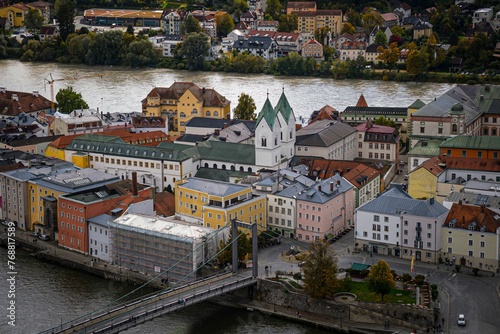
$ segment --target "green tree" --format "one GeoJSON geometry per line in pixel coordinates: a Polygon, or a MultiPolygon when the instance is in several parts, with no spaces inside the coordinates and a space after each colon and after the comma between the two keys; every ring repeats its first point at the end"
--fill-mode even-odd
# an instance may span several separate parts
{"type": "Polygon", "coordinates": [[[377,35],[376,33],[374,43],[378,45],[387,45],[388,39],[387,41],[387,36],[382,30],[378,30],[377,35]]]}
{"type": "Polygon", "coordinates": [[[265,12],[265,14],[271,16],[272,18],[272,20],[278,20],[281,14],[282,5],[281,4],[279,0],[267,0],[267,8],[265,12]]]}
{"type": "Polygon", "coordinates": [[[82,64],[86,62],[86,55],[88,51],[89,47],[91,43],[91,37],[88,35],[79,35],[72,37],[68,37],[67,50],[68,55],[69,53],[69,62],[77,64],[82,64]]]}
{"type": "Polygon", "coordinates": [[[25,25],[28,30],[29,31],[33,33],[37,32],[42,27],[43,23],[43,18],[40,13],[40,11],[32,8],[30,8],[25,18],[25,25]]]}
{"type": "Polygon", "coordinates": [[[188,69],[193,70],[202,70],[204,66],[205,57],[208,56],[210,47],[209,40],[208,36],[203,33],[190,33],[184,37],[184,39],[180,46],[178,51],[181,56],[186,59],[186,64],[188,69]]]}
{"type": "Polygon", "coordinates": [[[304,284],[304,288],[307,293],[313,297],[320,298],[330,297],[331,298],[339,286],[339,281],[337,277],[337,260],[329,243],[323,240],[315,240],[310,247],[310,252],[303,266],[304,276],[303,280],[304,284]]]}
{"type": "Polygon", "coordinates": [[[294,14],[294,15],[281,14],[279,20],[278,24],[278,28],[277,28],[279,32],[293,32],[297,30],[298,28],[298,16],[294,14]]]}
{"type": "Polygon", "coordinates": [[[362,17],[362,21],[363,29],[364,27],[366,33],[370,33],[373,29],[375,26],[379,26],[382,25],[383,21],[381,15],[377,12],[373,10],[368,10],[362,17]]]}
{"type": "Polygon", "coordinates": [[[404,29],[400,26],[394,26],[390,28],[392,29],[391,30],[392,34],[401,37],[403,37],[405,33],[404,29]]]}
{"type": "Polygon", "coordinates": [[[351,24],[353,27],[362,26],[362,15],[358,12],[355,10],[349,9],[346,13],[347,22],[351,24]]]}
{"type": "Polygon", "coordinates": [[[338,59],[332,62],[332,72],[334,79],[345,79],[347,76],[349,69],[349,63],[346,61],[342,61],[338,59]]]}
{"type": "Polygon", "coordinates": [[[56,94],[57,108],[60,113],[68,114],[77,109],[85,109],[89,108],[88,104],[84,101],[81,94],[74,91],[72,86],[68,86],[67,88],[62,89],[56,94]]]}
{"type": "Polygon", "coordinates": [[[129,35],[134,35],[134,29],[132,25],[127,25],[126,33],[131,34],[129,35]]]}
{"type": "Polygon", "coordinates": [[[256,108],[256,105],[254,100],[251,96],[244,93],[243,93],[239,96],[238,100],[238,104],[234,111],[233,110],[234,116],[235,118],[245,120],[255,120],[256,118],[255,112],[256,108]]]}
{"type": "Polygon", "coordinates": [[[343,33],[354,34],[356,32],[356,28],[349,22],[345,22],[342,28],[341,33],[342,35],[343,33]]]}
{"type": "Polygon", "coordinates": [[[225,12],[220,12],[215,15],[215,21],[217,29],[217,36],[220,38],[227,36],[230,32],[234,30],[235,25],[231,15],[225,12]]]}
{"type": "Polygon", "coordinates": [[[378,263],[371,267],[366,282],[369,290],[380,294],[383,301],[385,295],[388,294],[395,285],[394,278],[391,272],[389,265],[384,261],[380,260],[378,263]]]}
{"type": "Polygon", "coordinates": [[[155,50],[153,44],[147,40],[133,41],[129,46],[127,56],[126,55],[128,65],[132,67],[152,67],[156,65],[158,61],[158,54],[155,50]]]}
{"type": "MultiPolygon", "coordinates": [[[[232,263],[232,245],[233,237],[231,232],[228,240],[224,243],[223,239],[220,241],[220,245],[217,249],[217,253],[221,253],[217,256],[217,260],[222,264],[228,263],[232,263]]],[[[238,231],[237,241],[238,247],[238,261],[244,261],[247,257],[247,256],[252,250],[252,245],[246,233],[242,233],[239,229],[238,231]]]]}
{"type": "Polygon", "coordinates": [[[86,54],[86,64],[91,65],[122,65],[122,59],[126,56],[123,36],[123,32],[120,30],[111,30],[97,35],[92,41],[89,46],[88,52],[86,54]]]}
{"type": "Polygon", "coordinates": [[[70,34],[75,32],[75,28],[74,21],[76,5],[73,0],[56,0],[54,6],[54,15],[59,23],[60,35],[64,42],[70,34]]]}
{"type": "Polygon", "coordinates": [[[385,116],[380,116],[379,118],[375,119],[374,123],[378,125],[388,126],[396,128],[397,127],[397,123],[392,120],[390,120],[384,117],[385,116]]]}
{"type": "Polygon", "coordinates": [[[318,29],[317,28],[314,34],[317,41],[323,45],[327,44],[325,42],[328,35],[328,28],[326,27],[322,27],[318,29]]]}
{"type": "Polygon", "coordinates": [[[185,35],[191,33],[198,33],[202,31],[202,29],[199,22],[193,15],[189,14],[187,16],[182,23],[180,29],[181,35],[185,35]]]}

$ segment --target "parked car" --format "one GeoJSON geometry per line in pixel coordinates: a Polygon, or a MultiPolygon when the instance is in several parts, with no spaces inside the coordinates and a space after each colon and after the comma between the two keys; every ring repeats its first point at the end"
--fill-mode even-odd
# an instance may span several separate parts
{"type": "Polygon", "coordinates": [[[40,235],[41,234],[37,231],[35,231],[31,233],[31,236],[35,237],[39,237],[40,235]]]}
{"type": "Polygon", "coordinates": [[[466,324],[466,322],[464,314],[460,314],[458,318],[458,325],[461,326],[465,326],[466,324]]]}
{"type": "Polygon", "coordinates": [[[40,234],[38,237],[39,239],[45,241],[49,241],[50,239],[50,237],[49,236],[44,234],[40,234]]]}

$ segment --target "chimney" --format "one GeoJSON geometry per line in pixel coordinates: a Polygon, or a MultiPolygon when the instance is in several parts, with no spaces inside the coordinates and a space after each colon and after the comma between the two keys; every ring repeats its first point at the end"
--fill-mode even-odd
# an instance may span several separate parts
{"type": "Polygon", "coordinates": [[[38,93],[40,93],[36,90],[34,90],[33,93],[34,96],[37,97],[38,97],[38,93]]]}
{"type": "Polygon", "coordinates": [[[332,182],[330,182],[330,191],[332,192],[334,188],[334,183],[332,182]]]}
{"type": "Polygon", "coordinates": [[[12,100],[17,101],[18,101],[18,97],[17,94],[12,94],[11,98],[12,96],[12,100]]]}
{"type": "Polygon", "coordinates": [[[431,197],[430,200],[430,204],[433,205],[434,203],[434,197],[431,197]]]}
{"type": "Polygon", "coordinates": [[[341,181],[339,180],[337,180],[337,187],[340,187],[341,181]]]}
{"type": "Polygon", "coordinates": [[[76,108],[73,113],[74,113],[74,117],[78,116],[77,115],[76,108]]]}
{"type": "Polygon", "coordinates": [[[484,202],[481,206],[481,213],[484,213],[485,211],[485,206],[484,202]]]}
{"type": "Polygon", "coordinates": [[[132,195],[133,197],[137,197],[138,195],[137,178],[137,172],[133,171],[135,172],[132,172],[132,195]]]}
{"type": "Polygon", "coordinates": [[[458,205],[462,205],[462,200],[459,200],[458,203],[458,205]]]}

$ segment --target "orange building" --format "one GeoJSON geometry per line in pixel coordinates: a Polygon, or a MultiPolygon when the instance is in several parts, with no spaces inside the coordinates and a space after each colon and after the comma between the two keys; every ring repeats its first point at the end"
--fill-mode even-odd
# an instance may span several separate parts
{"type": "Polygon", "coordinates": [[[490,159],[498,159],[500,151],[500,137],[486,136],[468,136],[462,135],[456,137],[450,138],[445,141],[439,146],[440,152],[440,156],[463,158],[490,159]]]}
{"type": "Polygon", "coordinates": [[[136,183],[135,189],[132,180],[123,180],[94,189],[84,191],[72,194],[59,196],[58,209],[58,241],[60,246],[74,250],[85,254],[89,254],[89,236],[87,219],[95,217],[107,213],[118,218],[124,212],[130,204],[146,200],[151,197],[151,190],[145,186],[136,183]]]}

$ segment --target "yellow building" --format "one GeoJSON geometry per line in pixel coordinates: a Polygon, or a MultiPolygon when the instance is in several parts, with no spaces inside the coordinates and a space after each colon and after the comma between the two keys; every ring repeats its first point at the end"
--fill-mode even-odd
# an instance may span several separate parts
{"type": "Polygon", "coordinates": [[[313,36],[316,30],[320,29],[324,27],[330,32],[332,36],[337,36],[341,33],[343,19],[343,15],[341,10],[318,10],[314,11],[295,11],[291,13],[298,16],[298,28],[296,32],[303,33],[307,33],[313,36]]]}
{"type": "MultiPolygon", "coordinates": [[[[113,175],[89,168],[80,170],[71,170],[40,179],[28,180],[28,194],[31,205],[29,209],[30,215],[29,230],[33,229],[37,230],[42,229],[44,233],[49,234],[53,233],[57,230],[56,226],[59,218],[57,211],[58,199],[60,195],[69,194],[84,190],[97,189],[102,186],[109,183],[115,182],[121,180],[118,176],[113,175]]],[[[75,211],[71,215],[77,217],[83,216],[83,212],[75,211]]]]}
{"type": "Polygon", "coordinates": [[[66,147],[68,147],[74,139],[81,135],[71,135],[69,136],[62,136],[50,143],[47,147],[45,151],[45,156],[53,158],[57,158],[61,160],[66,160],[65,151],[66,147]]]}
{"type": "Polygon", "coordinates": [[[498,272],[500,261],[500,255],[498,251],[500,244],[500,220],[497,213],[484,206],[477,206],[464,204],[461,202],[453,204],[443,225],[442,238],[442,255],[444,261],[453,265],[459,265],[494,272],[498,272]]]}
{"type": "MultiPolygon", "coordinates": [[[[21,3],[18,3],[8,7],[0,8],[0,18],[6,18],[9,22],[12,27],[21,27],[25,26],[25,18],[31,8],[21,3]]],[[[33,8],[35,9],[39,11],[39,9],[33,8]]],[[[40,15],[42,14],[40,11],[40,15]]]]}
{"type": "Polygon", "coordinates": [[[239,184],[195,178],[189,178],[178,183],[175,200],[176,214],[180,216],[187,221],[199,223],[206,227],[219,228],[229,223],[234,218],[247,223],[253,223],[257,222],[259,231],[260,232],[266,229],[266,200],[265,196],[259,196],[252,194],[252,187],[239,184]]]}
{"type": "Polygon", "coordinates": [[[148,117],[152,116],[161,117],[168,119],[168,130],[170,135],[177,135],[185,133],[186,123],[194,117],[202,117],[222,119],[230,117],[230,101],[213,89],[198,87],[195,83],[181,82],[176,82],[167,88],[155,87],[142,102],[142,117],[148,117]]]}
{"type": "Polygon", "coordinates": [[[408,175],[408,194],[416,199],[427,199],[436,196],[437,187],[438,183],[438,176],[445,170],[440,164],[439,158],[435,157],[426,161],[420,166],[410,173],[408,175]]]}

